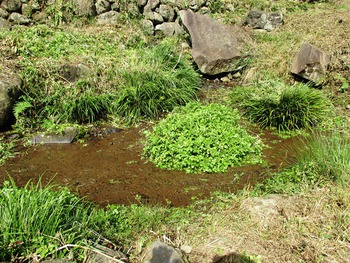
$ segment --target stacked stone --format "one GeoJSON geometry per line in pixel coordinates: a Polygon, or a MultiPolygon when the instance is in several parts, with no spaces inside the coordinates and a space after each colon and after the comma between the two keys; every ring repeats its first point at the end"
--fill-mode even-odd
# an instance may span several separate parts
{"type": "MultiPolygon", "coordinates": [[[[125,1],[117,0],[71,0],[71,4],[74,11],[74,15],[84,17],[96,17],[97,24],[118,24],[120,14],[125,13],[132,17],[144,17],[143,25],[151,34],[159,32],[163,32],[165,35],[182,34],[183,30],[179,24],[179,11],[189,9],[195,12],[205,13],[209,12],[209,4],[210,0],[139,0],[125,1]]],[[[49,13],[44,9],[49,8],[55,8],[56,0],[47,0],[45,5],[41,0],[0,0],[0,28],[9,28],[12,24],[27,25],[43,22],[49,18],[49,13]]]]}
{"type": "Polygon", "coordinates": [[[28,17],[32,15],[36,12],[41,10],[41,6],[39,4],[37,0],[30,0],[26,1],[16,0],[2,0],[0,3],[0,28],[9,28],[13,24],[28,25],[32,20],[28,17]]]}
{"type": "Polygon", "coordinates": [[[183,0],[139,0],[138,3],[139,8],[144,17],[143,24],[144,29],[151,34],[161,32],[165,35],[177,35],[183,33],[183,29],[179,23],[179,11],[184,10],[190,9],[195,12],[208,13],[209,11],[208,4],[209,0],[195,0],[191,1],[183,0]]]}

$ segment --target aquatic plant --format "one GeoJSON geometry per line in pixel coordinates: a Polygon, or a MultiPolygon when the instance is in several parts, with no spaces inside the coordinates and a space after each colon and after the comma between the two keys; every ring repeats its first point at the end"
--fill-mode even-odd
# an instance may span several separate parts
{"type": "Polygon", "coordinates": [[[223,172],[227,171],[228,167],[238,166],[244,163],[259,163],[262,146],[257,137],[252,136],[243,128],[237,123],[240,117],[237,110],[232,110],[222,105],[218,104],[203,105],[194,102],[182,107],[176,107],[174,111],[152,128],[152,130],[146,132],[146,138],[144,150],[144,156],[148,157],[150,161],[155,163],[159,168],[174,170],[184,170],[188,173],[213,172],[223,172]]]}

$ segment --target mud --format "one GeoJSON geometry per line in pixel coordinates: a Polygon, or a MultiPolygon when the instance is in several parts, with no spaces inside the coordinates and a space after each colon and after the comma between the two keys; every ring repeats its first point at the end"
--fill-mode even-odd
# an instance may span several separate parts
{"type": "Polygon", "coordinates": [[[176,206],[187,206],[195,199],[208,197],[213,191],[234,192],[248,185],[252,185],[263,180],[267,170],[276,170],[293,163],[293,154],[297,144],[293,138],[284,140],[267,133],[262,136],[265,143],[271,147],[264,150],[264,158],[267,162],[268,166],[251,165],[237,168],[231,168],[227,173],[213,174],[189,174],[179,171],[168,171],[157,168],[153,164],[142,158],[142,130],[146,127],[139,127],[122,130],[112,134],[106,134],[99,136],[95,136],[84,142],[76,142],[69,144],[54,144],[31,146],[23,149],[26,153],[7,161],[0,169],[0,181],[6,180],[10,175],[18,186],[23,186],[31,179],[35,184],[40,178],[43,184],[53,183],[58,186],[64,186],[69,188],[80,196],[104,206],[111,204],[126,204],[137,203],[166,204],[176,206]]]}

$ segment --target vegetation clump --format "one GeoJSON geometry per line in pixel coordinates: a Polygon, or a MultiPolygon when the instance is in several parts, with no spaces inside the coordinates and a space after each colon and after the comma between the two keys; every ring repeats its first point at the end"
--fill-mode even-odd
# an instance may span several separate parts
{"type": "Polygon", "coordinates": [[[6,33],[0,33],[0,40],[14,47],[4,50],[8,53],[19,57],[20,74],[23,80],[23,96],[14,109],[17,121],[16,127],[21,129],[26,128],[43,128],[44,123],[52,123],[52,126],[70,123],[80,124],[93,123],[100,120],[121,119],[128,123],[135,122],[143,118],[148,119],[158,118],[165,112],[170,111],[175,107],[197,99],[197,94],[199,82],[199,75],[185,58],[177,52],[177,39],[173,38],[163,39],[156,44],[150,43],[145,44],[145,40],[141,38],[138,45],[123,46],[115,35],[111,36],[109,32],[81,32],[77,29],[67,28],[63,31],[54,29],[44,25],[39,25],[28,28],[15,29],[6,33]],[[71,78],[68,76],[75,73],[66,72],[69,65],[83,65],[84,73],[71,78]]]}
{"type": "Polygon", "coordinates": [[[305,138],[304,147],[298,151],[298,162],[303,166],[312,165],[314,168],[316,173],[322,176],[325,180],[348,184],[350,180],[350,140],[347,134],[337,131],[330,132],[314,132],[309,138],[305,138]]]}
{"type": "Polygon", "coordinates": [[[245,129],[240,126],[238,122],[240,118],[238,111],[229,109],[225,106],[218,104],[202,105],[199,103],[190,103],[184,107],[178,107],[163,120],[153,127],[153,131],[146,131],[146,140],[144,150],[144,155],[146,156],[160,168],[174,170],[184,170],[188,173],[213,172],[225,172],[229,167],[238,166],[244,163],[259,163],[262,147],[258,138],[250,135],[245,129]]]}
{"type": "Polygon", "coordinates": [[[277,81],[278,82],[271,82],[252,88],[245,89],[241,87],[234,90],[231,96],[234,102],[239,103],[241,107],[244,111],[244,115],[248,117],[253,122],[258,124],[263,128],[275,128],[279,131],[288,131],[298,129],[302,129],[314,127],[322,122],[330,111],[329,103],[321,91],[313,89],[304,84],[298,84],[294,86],[290,86],[277,81]],[[269,87],[266,87],[270,84],[273,84],[269,87]]]}
{"type": "Polygon", "coordinates": [[[38,255],[41,259],[52,254],[56,254],[56,249],[62,245],[67,244],[79,244],[83,239],[84,233],[84,226],[88,221],[90,210],[82,200],[69,192],[68,190],[62,189],[58,192],[52,191],[52,187],[42,188],[40,184],[36,185],[28,183],[26,187],[22,188],[18,188],[13,183],[7,181],[0,190],[0,261],[8,261],[12,258],[21,258],[24,260],[30,260],[30,255],[38,255]]]}

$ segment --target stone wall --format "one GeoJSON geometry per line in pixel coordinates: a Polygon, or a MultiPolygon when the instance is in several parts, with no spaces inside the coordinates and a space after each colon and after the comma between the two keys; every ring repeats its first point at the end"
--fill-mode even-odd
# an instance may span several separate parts
{"type": "Polygon", "coordinates": [[[190,9],[195,12],[206,13],[210,12],[210,2],[216,0],[119,0],[0,0],[0,27],[10,27],[15,24],[28,25],[52,21],[57,24],[63,22],[68,22],[74,17],[86,17],[90,18],[95,17],[98,24],[116,24],[120,23],[119,17],[126,14],[131,17],[136,17],[143,18],[143,27],[151,33],[161,31],[166,34],[174,34],[181,33],[182,28],[179,25],[179,11],[186,9],[190,9]]]}

